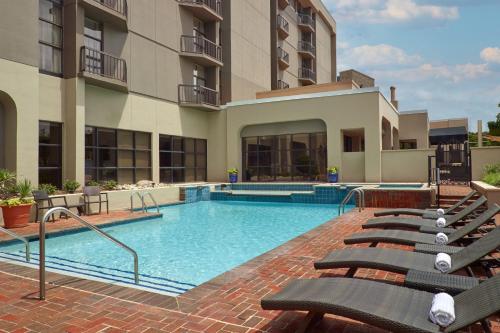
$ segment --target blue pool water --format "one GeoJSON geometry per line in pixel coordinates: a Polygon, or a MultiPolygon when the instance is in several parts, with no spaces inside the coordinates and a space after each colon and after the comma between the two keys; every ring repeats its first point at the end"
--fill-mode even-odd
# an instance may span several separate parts
{"type": "MultiPolygon", "coordinates": [[[[178,295],[294,238],[324,223],[337,216],[338,205],[243,202],[202,201],[197,203],[171,206],[162,209],[163,218],[152,219],[102,228],[105,231],[137,251],[139,258],[140,286],[173,295],[178,295]]],[[[133,284],[133,266],[132,257],[129,253],[89,231],[48,238],[46,242],[47,268],[65,270],[70,274],[82,274],[92,278],[104,279],[127,284],[133,284]]],[[[0,257],[22,261],[24,250],[22,244],[15,244],[0,246],[0,257]]],[[[32,242],[33,261],[37,264],[38,242],[32,242]]]]}

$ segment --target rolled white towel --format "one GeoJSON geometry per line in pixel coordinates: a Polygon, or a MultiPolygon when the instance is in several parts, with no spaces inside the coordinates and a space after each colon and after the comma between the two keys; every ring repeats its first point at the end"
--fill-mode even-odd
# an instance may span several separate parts
{"type": "Polygon", "coordinates": [[[437,269],[443,273],[444,273],[448,272],[451,268],[451,258],[448,254],[444,253],[438,253],[436,256],[435,265],[436,269],[437,269]]]}
{"type": "Polygon", "coordinates": [[[431,309],[429,315],[430,320],[434,323],[442,327],[446,327],[452,324],[455,320],[455,316],[454,301],[453,297],[446,293],[440,293],[435,295],[432,302],[431,309]]]}
{"type": "Polygon", "coordinates": [[[435,243],[439,245],[446,245],[448,242],[448,236],[445,234],[441,232],[437,234],[435,239],[435,243]]]}
{"type": "Polygon", "coordinates": [[[444,209],[440,208],[436,210],[437,216],[440,217],[444,217],[445,213],[444,209]]]}
{"type": "Polygon", "coordinates": [[[436,226],[440,228],[442,228],[446,226],[446,219],[443,217],[441,217],[436,220],[436,226]]]}

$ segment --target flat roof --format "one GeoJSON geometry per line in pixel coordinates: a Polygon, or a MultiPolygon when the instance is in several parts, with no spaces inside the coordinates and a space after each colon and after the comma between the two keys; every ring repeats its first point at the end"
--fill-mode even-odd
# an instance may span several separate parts
{"type": "Polygon", "coordinates": [[[438,128],[434,129],[430,129],[429,134],[430,137],[445,136],[460,136],[467,135],[467,129],[463,126],[459,126],[461,127],[438,128]]]}
{"type": "Polygon", "coordinates": [[[415,114],[426,114],[429,112],[426,110],[409,110],[405,111],[400,111],[400,114],[403,115],[408,114],[406,115],[415,114]]]}

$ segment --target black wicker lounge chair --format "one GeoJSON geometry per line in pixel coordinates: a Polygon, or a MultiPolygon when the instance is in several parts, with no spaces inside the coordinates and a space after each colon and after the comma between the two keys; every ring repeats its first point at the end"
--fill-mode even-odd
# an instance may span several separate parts
{"type": "MultiPolygon", "coordinates": [[[[405,218],[393,217],[386,217],[384,218],[377,218],[371,219],[361,227],[365,229],[370,228],[392,228],[396,227],[413,228],[418,229],[422,226],[436,226],[436,219],[405,218]]],[[[475,210],[484,205],[487,201],[486,197],[482,196],[473,203],[454,215],[448,216],[446,218],[446,228],[464,219],[474,212],[475,210]]]]}
{"type": "MultiPolygon", "coordinates": [[[[428,231],[424,227],[424,232],[397,230],[384,230],[356,233],[344,239],[344,244],[373,243],[392,243],[409,245],[413,245],[417,243],[428,244],[435,244],[435,234],[425,232],[428,231]]],[[[477,230],[478,228],[487,223],[500,212],[500,205],[494,204],[493,206],[478,217],[467,223],[462,227],[458,229],[444,229],[445,233],[449,233],[448,238],[448,244],[454,243],[462,239],[477,230]]],[[[436,228],[436,233],[442,231],[438,228],[436,228]]]]}
{"type": "MultiPolygon", "coordinates": [[[[435,209],[420,209],[402,208],[397,209],[391,209],[375,212],[374,216],[378,217],[396,215],[394,216],[403,215],[408,215],[421,216],[429,219],[438,218],[438,216],[435,209]]],[[[445,215],[453,215],[455,210],[464,204],[474,196],[478,193],[476,191],[472,191],[460,200],[456,203],[445,210],[445,215]]]]}
{"type": "Polygon", "coordinates": [[[296,280],[287,285],[283,290],[274,295],[268,296],[261,300],[261,305],[264,310],[310,311],[297,332],[304,332],[326,314],[331,314],[348,318],[394,332],[455,332],[478,322],[482,324],[484,331],[491,332],[490,327],[486,321],[488,317],[500,311],[500,274],[454,297],[456,319],[452,324],[443,330],[428,319],[434,293],[402,287],[374,281],[348,278],[328,278],[296,280]]]}
{"type": "MultiPolygon", "coordinates": [[[[354,275],[356,268],[369,268],[390,271],[404,274],[409,270],[415,270],[433,272],[440,272],[434,267],[436,255],[432,254],[392,249],[369,247],[371,248],[356,248],[337,250],[330,253],[323,259],[314,263],[314,267],[317,269],[352,268],[348,275],[354,275]]],[[[496,250],[500,245],[500,228],[496,228],[464,248],[459,248],[458,252],[451,254],[451,268],[447,273],[452,273],[465,268],[496,250]]]]}

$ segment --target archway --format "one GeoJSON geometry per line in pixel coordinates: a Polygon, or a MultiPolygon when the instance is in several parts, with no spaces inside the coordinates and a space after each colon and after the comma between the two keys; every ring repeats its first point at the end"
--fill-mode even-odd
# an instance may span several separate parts
{"type": "Polygon", "coordinates": [[[0,90],[0,168],[7,169],[15,172],[17,168],[17,111],[16,106],[12,98],[6,93],[0,90]]]}
{"type": "Polygon", "coordinates": [[[395,150],[396,150],[400,149],[399,138],[399,130],[395,127],[393,127],[392,132],[393,145],[392,149],[395,150]]]}
{"type": "Polygon", "coordinates": [[[384,117],[382,119],[382,150],[391,150],[392,148],[392,130],[390,122],[384,117]]]}

